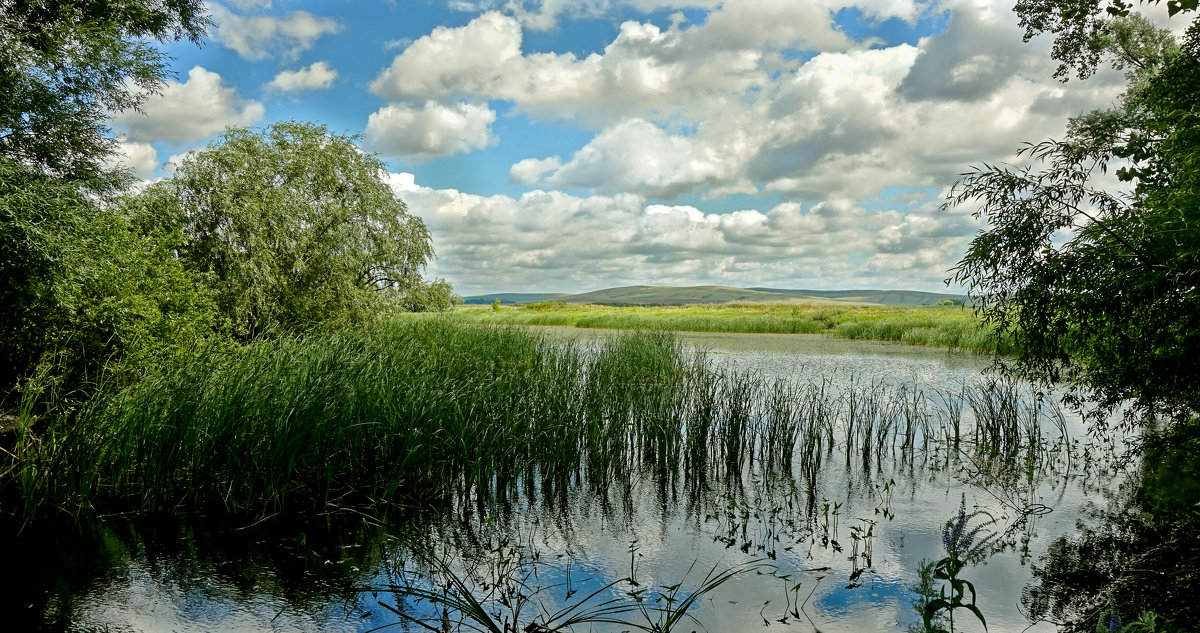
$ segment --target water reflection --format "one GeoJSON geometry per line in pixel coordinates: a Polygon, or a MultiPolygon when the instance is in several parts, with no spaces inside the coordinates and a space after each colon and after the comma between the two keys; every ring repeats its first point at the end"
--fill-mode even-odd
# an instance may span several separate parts
{"type": "MultiPolygon", "coordinates": [[[[330,517],[324,524],[299,526],[281,518],[250,527],[206,518],[106,522],[67,533],[31,534],[24,539],[17,569],[4,593],[19,609],[19,630],[329,631],[424,630],[408,619],[430,619],[435,627],[451,615],[415,595],[438,588],[435,571],[462,579],[480,596],[504,597],[502,578],[517,579],[530,597],[527,614],[551,614],[596,591],[599,598],[648,605],[621,616],[644,625],[662,614],[651,609],[676,591],[681,598],[697,588],[710,571],[753,566],[703,596],[691,614],[710,631],[817,629],[824,631],[900,630],[918,622],[910,603],[919,562],[942,557],[941,527],[962,500],[995,516],[996,548],[983,564],[967,568],[992,632],[1025,630],[1028,624],[1018,608],[1031,557],[1041,555],[1050,539],[1072,530],[1088,486],[1106,487],[1109,473],[1088,461],[1078,420],[1058,414],[1053,402],[1008,384],[986,397],[975,389],[987,359],[890,345],[829,344],[796,337],[685,336],[723,372],[754,371],[730,389],[775,390],[781,400],[807,403],[796,419],[825,421],[808,434],[785,419],[766,424],[761,434],[729,433],[731,440],[753,438],[748,445],[713,446],[694,468],[683,458],[678,469],[654,468],[651,461],[597,478],[585,466],[566,477],[527,474],[507,483],[467,487],[441,514],[416,521],[392,515],[386,529],[352,516],[330,517]],[[982,418],[1009,425],[979,430],[982,418]],[[413,548],[436,554],[422,563],[413,548]]],[[[770,411],[749,413],[744,424],[759,424],[770,411]]],[[[623,630],[629,626],[597,625],[597,630],[623,630]]]]}

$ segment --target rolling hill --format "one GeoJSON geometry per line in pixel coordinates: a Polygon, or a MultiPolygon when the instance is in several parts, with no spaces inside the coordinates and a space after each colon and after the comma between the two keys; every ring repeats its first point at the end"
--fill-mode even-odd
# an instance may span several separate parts
{"type": "Polygon", "coordinates": [[[741,303],[758,304],[811,304],[909,306],[934,305],[941,301],[953,300],[962,303],[966,298],[962,295],[902,290],[817,290],[762,288],[739,288],[720,286],[643,286],[639,285],[605,289],[577,294],[549,293],[493,293],[464,297],[466,304],[489,304],[498,298],[505,304],[524,303],[551,300],[574,304],[635,305],[676,305],[741,303]]]}

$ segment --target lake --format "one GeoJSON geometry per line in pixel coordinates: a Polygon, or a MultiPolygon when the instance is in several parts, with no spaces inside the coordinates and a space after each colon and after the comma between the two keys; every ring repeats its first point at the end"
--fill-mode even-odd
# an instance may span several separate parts
{"type": "MultiPolygon", "coordinates": [[[[1,591],[19,630],[128,631],[396,631],[441,630],[443,613],[419,595],[440,592],[444,601],[470,593],[501,620],[519,606],[522,620],[539,613],[624,605],[623,624],[579,625],[575,630],[622,630],[651,626],[713,574],[739,572],[700,597],[673,630],[727,632],[758,630],[846,631],[903,630],[920,622],[911,605],[920,562],[944,557],[943,528],[964,506],[980,548],[977,561],[961,573],[973,583],[990,632],[1028,630],[1020,601],[1035,562],[1054,538],[1074,532],[1076,523],[1122,476],[1103,458],[1112,448],[1087,435],[1079,420],[1020,384],[987,385],[988,358],[909,346],[800,335],[681,334],[681,339],[720,373],[742,376],[738,387],[756,390],[755,402],[779,393],[829,417],[829,443],[788,454],[788,465],[776,464],[769,434],[751,451],[759,460],[712,478],[638,471],[609,486],[578,477],[563,485],[528,476],[511,491],[485,497],[468,490],[441,509],[381,524],[347,510],[302,521],[276,518],[251,525],[217,517],[170,517],[96,520],[85,526],[40,527],[23,535],[1,591]],[[973,429],[985,415],[1024,425],[1005,438],[1025,438],[1001,454],[982,450],[973,429]]],[[[547,327],[547,336],[561,340],[610,336],[607,332],[547,327]]],[[[983,630],[972,614],[959,610],[955,622],[960,630],[983,630]]],[[[457,631],[458,616],[447,610],[446,621],[457,631]]]]}

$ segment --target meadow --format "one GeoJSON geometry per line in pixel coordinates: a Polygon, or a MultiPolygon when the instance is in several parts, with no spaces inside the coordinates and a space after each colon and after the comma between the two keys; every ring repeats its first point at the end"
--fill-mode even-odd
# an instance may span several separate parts
{"type": "Polygon", "coordinates": [[[841,338],[886,341],[982,353],[1012,354],[1014,346],[1008,337],[999,337],[982,323],[970,308],[959,306],[917,306],[905,307],[826,305],[753,305],[749,304],[638,306],[577,305],[554,301],[545,301],[516,306],[457,306],[454,316],[464,322],[528,326],[535,325],[627,330],[701,332],[803,334],[822,334],[841,338]]]}

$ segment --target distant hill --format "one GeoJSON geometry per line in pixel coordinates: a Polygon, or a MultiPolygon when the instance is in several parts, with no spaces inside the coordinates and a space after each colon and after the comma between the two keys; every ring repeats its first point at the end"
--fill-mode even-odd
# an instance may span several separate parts
{"type": "Polygon", "coordinates": [[[498,297],[504,304],[529,303],[550,300],[561,300],[562,297],[568,297],[572,295],[561,293],[494,293],[464,297],[464,303],[469,304],[492,304],[498,297]]]}
{"type": "Polygon", "coordinates": [[[902,290],[815,290],[760,288],[737,288],[721,286],[628,286],[575,294],[549,293],[494,293],[464,297],[467,304],[489,304],[498,298],[505,304],[524,303],[551,300],[574,304],[635,305],[674,305],[738,303],[767,304],[871,305],[902,306],[934,305],[941,301],[951,300],[962,303],[966,298],[962,295],[902,290]]]}
{"type": "Polygon", "coordinates": [[[928,305],[935,305],[940,301],[952,300],[961,303],[967,300],[966,295],[902,290],[797,290],[757,288],[751,290],[805,297],[820,297],[844,302],[893,306],[928,305]]]}

